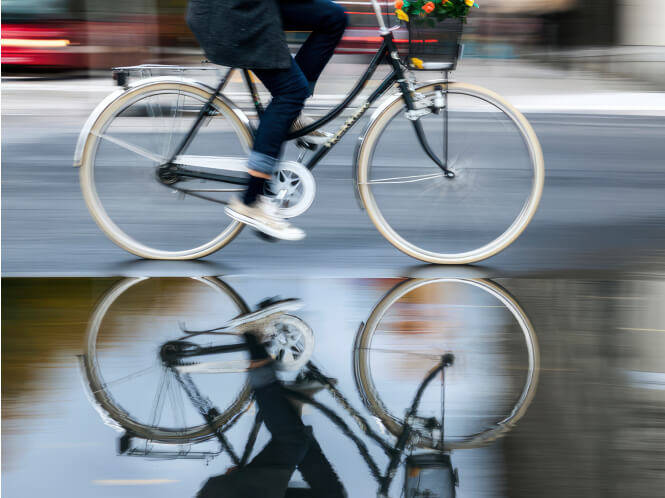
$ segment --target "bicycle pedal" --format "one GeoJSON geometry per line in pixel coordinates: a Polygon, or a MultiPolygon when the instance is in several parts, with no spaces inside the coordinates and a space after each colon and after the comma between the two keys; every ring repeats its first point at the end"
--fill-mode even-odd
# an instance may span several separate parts
{"type": "Polygon", "coordinates": [[[282,301],[282,299],[278,296],[274,296],[263,300],[257,304],[257,310],[259,310],[267,307],[278,302],[282,301]]]}
{"type": "Polygon", "coordinates": [[[297,147],[311,151],[316,151],[319,146],[318,144],[314,144],[306,141],[306,140],[300,138],[295,141],[297,142],[296,143],[297,147]]]}
{"type": "Polygon", "coordinates": [[[278,242],[280,239],[277,238],[269,235],[257,230],[252,230],[255,235],[263,240],[267,242],[274,243],[278,242]]]}

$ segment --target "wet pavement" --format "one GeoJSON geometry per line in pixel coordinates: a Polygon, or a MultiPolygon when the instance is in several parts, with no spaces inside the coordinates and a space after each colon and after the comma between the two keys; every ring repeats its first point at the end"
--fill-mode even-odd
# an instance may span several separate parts
{"type": "MultiPolygon", "coordinates": [[[[309,425],[349,497],[377,496],[392,454],[396,467],[389,486],[389,496],[403,496],[405,477],[420,490],[410,496],[510,497],[659,497],[665,487],[665,280],[605,274],[600,278],[558,274],[537,278],[477,278],[466,271],[456,275],[451,271],[441,278],[268,278],[235,276],[214,278],[2,278],[2,492],[4,496],[194,496],[204,482],[234,465],[232,454],[241,459],[258,413],[247,388],[246,355],[242,350],[190,358],[165,369],[164,344],[194,331],[217,328],[272,296],[301,299],[302,307],[261,326],[272,334],[279,365],[295,368],[278,373],[288,387],[302,385],[298,372],[319,372],[332,383],[314,395],[315,405],[301,406],[303,424],[309,425]],[[218,411],[226,448],[213,436],[178,379],[185,374],[218,411]],[[403,451],[392,451],[405,425],[413,432],[403,451]],[[403,417],[420,387],[423,393],[414,418],[403,417]],[[440,366],[444,354],[451,363],[424,385],[425,376],[440,366]],[[127,429],[134,433],[120,453],[120,439],[127,429]],[[457,488],[442,486],[457,478],[457,488]],[[440,494],[426,493],[437,486],[440,494]],[[365,431],[356,423],[366,421],[365,431]]],[[[189,348],[238,343],[236,335],[189,335],[189,348]]],[[[250,461],[271,438],[263,426],[248,457],[250,461]]],[[[303,486],[303,475],[295,471],[288,487],[303,486]]]]}

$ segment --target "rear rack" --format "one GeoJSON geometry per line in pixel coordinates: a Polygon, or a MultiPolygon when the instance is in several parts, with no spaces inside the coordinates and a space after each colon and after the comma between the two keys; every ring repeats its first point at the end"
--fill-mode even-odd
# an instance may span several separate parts
{"type": "Polygon", "coordinates": [[[202,65],[196,66],[167,65],[157,64],[145,64],[134,66],[124,66],[112,68],[112,77],[118,86],[127,87],[131,79],[142,79],[155,76],[176,75],[182,75],[189,72],[211,71],[215,71],[221,75],[229,73],[232,69],[217,66],[207,61],[202,61],[202,65]]]}

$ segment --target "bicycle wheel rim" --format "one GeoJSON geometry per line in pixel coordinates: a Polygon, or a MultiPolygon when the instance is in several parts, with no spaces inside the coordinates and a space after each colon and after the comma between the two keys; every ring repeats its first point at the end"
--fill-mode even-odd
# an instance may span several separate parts
{"type": "MultiPolygon", "coordinates": [[[[485,222],[484,229],[498,233],[489,240],[474,241],[469,248],[460,246],[451,251],[430,246],[430,240],[441,240],[445,244],[453,243],[458,233],[464,235],[466,218],[456,213],[455,197],[443,198],[447,188],[448,193],[462,187],[474,175],[466,173],[478,174],[478,169],[468,168],[457,171],[457,177],[451,180],[444,178],[443,174],[425,154],[420,147],[405,149],[399,153],[403,155],[414,151],[425,158],[424,162],[415,162],[428,168],[425,174],[414,175],[404,172],[399,175],[373,178],[379,168],[375,161],[384,132],[404,109],[404,101],[400,96],[387,103],[368,128],[358,154],[358,187],[361,198],[374,225],[389,242],[404,253],[422,261],[438,264],[467,264],[485,259],[501,251],[517,239],[535,215],[542,193],[544,178],[544,168],[541,148],[532,128],[521,113],[494,93],[472,85],[454,83],[447,86],[450,97],[456,96],[476,102],[513,127],[513,132],[509,134],[513,143],[520,143],[526,153],[518,154],[525,166],[521,172],[529,180],[528,195],[523,195],[523,202],[515,201],[509,223],[503,221],[498,229],[485,222]],[[383,189],[400,182],[414,189],[418,185],[422,186],[422,192],[417,190],[401,204],[386,193],[385,198],[380,200],[379,188],[383,189]],[[446,210],[414,211],[410,218],[405,217],[403,206],[409,207],[411,203],[424,202],[425,194],[431,195],[434,187],[432,205],[436,202],[446,203],[446,210]],[[418,224],[416,215],[434,217],[433,229],[420,235],[416,242],[409,240],[413,235],[400,233],[408,230],[413,231],[418,224]],[[395,217],[403,217],[400,227],[395,221],[395,217]],[[454,228],[457,232],[443,232],[454,228]]],[[[421,93],[425,94],[447,84],[441,82],[426,85],[417,89],[421,93]]],[[[458,195],[469,193],[483,199],[485,203],[496,200],[489,196],[481,196],[469,188],[458,195]]],[[[483,192],[490,188],[492,176],[485,171],[481,177],[486,187],[483,192]]],[[[499,215],[503,211],[487,207],[486,212],[489,217],[499,215]]],[[[394,153],[391,149],[380,153],[392,161],[394,153]]],[[[455,137],[450,135],[448,143],[451,148],[455,147],[455,137]]],[[[486,153],[490,159],[491,149],[488,145],[486,153]]],[[[458,156],[458,160],[464,161],[464,156],[458,156]]],[[[415,144],[415,132],[412,137],[415,144]]]]}
{"type": "Polygon", "coordinates": [[[446,438],[441,446],[440,441],[421,437],[417,440],[419,447],[446,451],[479,447],[505,434],[524,416],[536,392],[540,365],[540,356],[538,344],[534,329],[522,308],[506,290],[491,281],[479,279],[439,278],[435,279],[410,279],[398,284],[381,299],[359,331],[354,345],[354,376],[357,388],[367,409],[382,422],[383,426],[392,434],[397,437],[402,433],[404,422],[387,408],[377,391],[371,373],[370,345],[377,328],[388,311],[395,303],[417,289],[427,285],[452,283],[471,286],[487,293],[508,309],[519,326],[524,337],[528,359],[528,369],[521,392],[514,405],[507,416],[495,422],[493,426],[481,431],[451,440],[446,438]]]}
{"type": "MultiPolygon", "coordinates": [[[[174,82],[160,82],[140,86],[125,93],[108,105],[93,125],[84,146],[80,171],[80,181],[84,199],[93,218],[102,231],[118,246],[138,256],[150,259],[179,260],[199,258],[218,250],[232,240],[244,226],[227,217],[220,202],[225,202],[231,194],[221,193],[183,195],[158,181],[156,176],[158,157],[167,157],[183,137],[194,118],[195,102],[199,109],[210,96],[205,90],[192,85],[174,82]],[[172,112],[173,116],[141,115],[133,109],[149,109],[154,106],[143,102],[163,99],[156,108],[172,112]],[[150,133],[149,117],[160,122],[164,129],[150,133]],[[125,171],[128,180],[117,182],[114,169],[125,171]],[[167,142],[170,150],[161,151],[149,150],[158,146],[167,142]],[[168,117],[173,120],[177,129],[168,130],[168,117]],[[219,202],[201,200],[199,195],[208,195],[219,202]],[[175,100],[174,111],[169,111],[169,100],[175,100]],[[120,124],[133,120],[134,125],[126,126],[120,124]],[[143,145],[153,140],[158,144],[143,145]]],[[[217,112],[214,118],[207,118],[206,133],[199,130],[186,154],[196,154],[198,149],[204,156],[231,148],[229,155],[245,157],[252,143],[251,132],[238,116],[237,112],[219,96],[212,102],[217,112]],[[217,148],[211,145],[216,138],[225,146],[217,148]],[[223,136],[215,134],[223,130],[223,136]]],[[[187,181],[183,185],[194,190],[221,188],[218,182],[194,183],[187,181]]],[[[223,188],[239,190],[233,186],[222,184],[223,188]]]]}
{"type": "MultiPolygon", "coordinates": [[[[182,444],[203,441],[213,436],[213,431],[227,423],[247,405],[251,396],[251,389],[246,381],[232,401],[215,419],[211,426],[205,423],[179,429],[167,428],[146,424],[139,420],[117,401],[109,390],[98,361],[98,334],[108,312],[121,296],[135,286],[150,279],[138,277],[124,279],[113,286],[101,299],[94,309],[86,329],[84,348],[85,353],[82,357],[82,365],[90,400],[108,425],[118,428],[138,437],[157,442],[172,444],[182,444]]],[[[190,278],[194,282],[199,282],[230,301],[240,314],[250,310],[240,296],[228,285],[216,278],[190,278]]]]}

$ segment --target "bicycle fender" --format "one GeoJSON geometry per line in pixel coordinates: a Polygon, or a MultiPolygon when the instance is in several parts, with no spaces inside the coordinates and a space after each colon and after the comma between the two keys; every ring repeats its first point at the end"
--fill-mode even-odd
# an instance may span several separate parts
{"type": "Polygon", "coordinates": [[[99,103],[88,117],[81,130],[78,137],[74,155],[73,167],[80,167],[82,159],[84,144],[94,124],[102,113],[109,105],[123,94],[127,90],[123,89],[118,89],[107,96],[99,103]]]}

